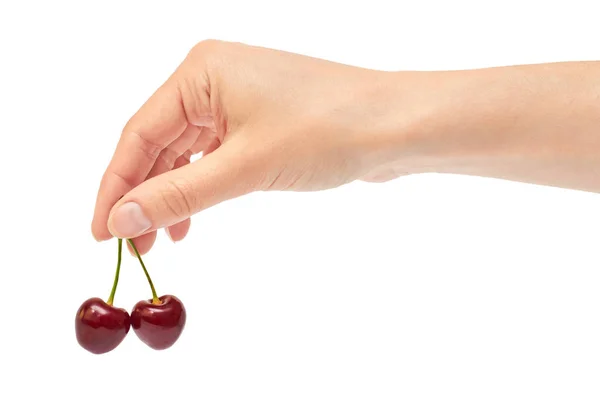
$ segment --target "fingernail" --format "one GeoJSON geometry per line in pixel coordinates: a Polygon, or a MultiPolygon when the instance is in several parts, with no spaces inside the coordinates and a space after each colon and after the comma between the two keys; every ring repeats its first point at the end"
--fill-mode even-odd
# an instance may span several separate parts
{"type": "Polygon", "coordinates": [[[121,205],[112,215],[109,222],[109,228],[114,235],[128,238],[136,236],[149,229],[152,225],[151,221],[145,216],[140,205],[134,202],[128,202],[121,205]]]}
{"type": "Polygon", "coordinates": [[[174,243],[175,243],[175,241],[172,237],[170,231],[168,227],[164,228],[165,232],[170,240],[174,243]]]}

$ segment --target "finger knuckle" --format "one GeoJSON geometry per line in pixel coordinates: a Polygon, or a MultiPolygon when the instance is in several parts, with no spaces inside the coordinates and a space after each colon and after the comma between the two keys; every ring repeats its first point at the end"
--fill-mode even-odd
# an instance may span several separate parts
{"type": "Polygon", "coordinates": [[[121,134],[123,140],[131,141],[143,154],[147,156],[149,160],[154,161],[157,159],[163,149],[163,145],[146,137],[148,135],[143,126],[134,116],[124,127],[121,134]]]}
{"type": "Polygon", "coordinates": [[[167,181],[167,188],[162,193],[162,199],[166,211],[172,216],[176,218],[186,218],[192,215],[195,207],[196,207],[193,189],[186,183],[181,181],[167,181]]]}
{"type": "Polygon", "coordinates": [[[193,46],[189,52],[188,56],[191,58],[196,59],[199,57],[205,58],[211,54],[217,51],[225,43],[221,41],[214,39],[207,39],[199,42],[193,46]]]}
{"type": "Polygon", "coordinates": [[[176,161],[180,155],[178,152],[168,148],[164,148],[160,153],[158,157],[160,160],[164,162],[166,167],[170,170],[174,167],[176,161]]]}

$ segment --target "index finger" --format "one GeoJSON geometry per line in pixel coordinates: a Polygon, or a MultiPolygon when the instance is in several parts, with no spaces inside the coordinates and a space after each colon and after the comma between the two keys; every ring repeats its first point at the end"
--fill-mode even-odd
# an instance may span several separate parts
{"type": "Polygon", "coordinates": [[[92,234],[97,241],[109,240],[112,236],[108,229],[107,224],[110,210],[121,197],[146,179],[161,151],[183,133],[188,123],[182,103],[180,92],[173,76],[156,91],[126,124],[110,162],[101,180],[97,196],[92,223],[92,234]]]}

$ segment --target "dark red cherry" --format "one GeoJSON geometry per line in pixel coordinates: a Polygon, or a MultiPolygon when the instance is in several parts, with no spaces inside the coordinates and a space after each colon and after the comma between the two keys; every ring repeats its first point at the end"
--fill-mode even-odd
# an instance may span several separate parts
{"type": "Polygon", "coordinates": [[[130,317],[125,309],[115,307],[108,304],[100,298],[90,298],[83,303],[78,310],[75,320],[75,326],[77,341],[82,347],[92,353],[97,354],[107,353],[115,348],[123,341],[130,329],[130,317]]]}
{"type": "Polygon", "coordinates": [[[144,300],[137,303],[134,307],[131,314],[131,327],[139,338],[148,346],[156,350],[162,350],[171,347],[179,338],[184,328],[186,321],[186,312],[182,303],[177,297],[170,295],[159,296],[160,303],[154,303],[152,299],[144,300]]]}

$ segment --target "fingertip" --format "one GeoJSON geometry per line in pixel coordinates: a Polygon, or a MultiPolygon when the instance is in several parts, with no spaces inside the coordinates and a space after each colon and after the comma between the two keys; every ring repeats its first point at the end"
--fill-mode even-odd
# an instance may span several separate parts
{"type": "Polygon", "coordinates": [[[96,233],[95,228],[93,222],[92,223],[90,226],[90,231],[92,235],[92,236],[96,242],[100,242],[102,241],[98,236],[96,233]]]}
{"type": "Polygon", "coordinates": [[[92,236],[96,242],[103,242],[109,240],[113,238],[113,235],[109,232],[107,228],[99,228],[96,224],[96,222],[92,222],[91,228],[91,232],[92,236]]]}
{"type": "Polygon", "coordinates": [[[166,233],[170,240],[174,243],[178,242],[184,239],[188,233],[191,224],[191,220],[189,218],[185,220],[170,226],[164,229],[166,233]]]}
{"type": "Polygon", "coordinates": [[[152,227],[152,223],[149,218],[145,215],[144,211],[140,205],[133,201],[129,201],[122,204],[114,206],[108,218],[107,227],[110,233],[114,236],[122,238],[129,238],[141,236],[142,234],[147,232],[152,227]]]}
{"type": "MultiPolygon", "coordinates": [[[[157,235],[156,231],[148,233],[132,239],[132,240],[136,247],[140,255],[144,255],[148,253],[154,245],[157,235]]],[[[133,249],[130,244],[127,244],[127,247],[130,254],[135,257],[136,255],[133,249]]]]}
{"type": "Polygon", "coordinates": [[[170,232],[169,227],[168,227],[164,229],[165,231],[165,233],[170,240],[174,243],[176,242],[173,238],[170,232]]]}

